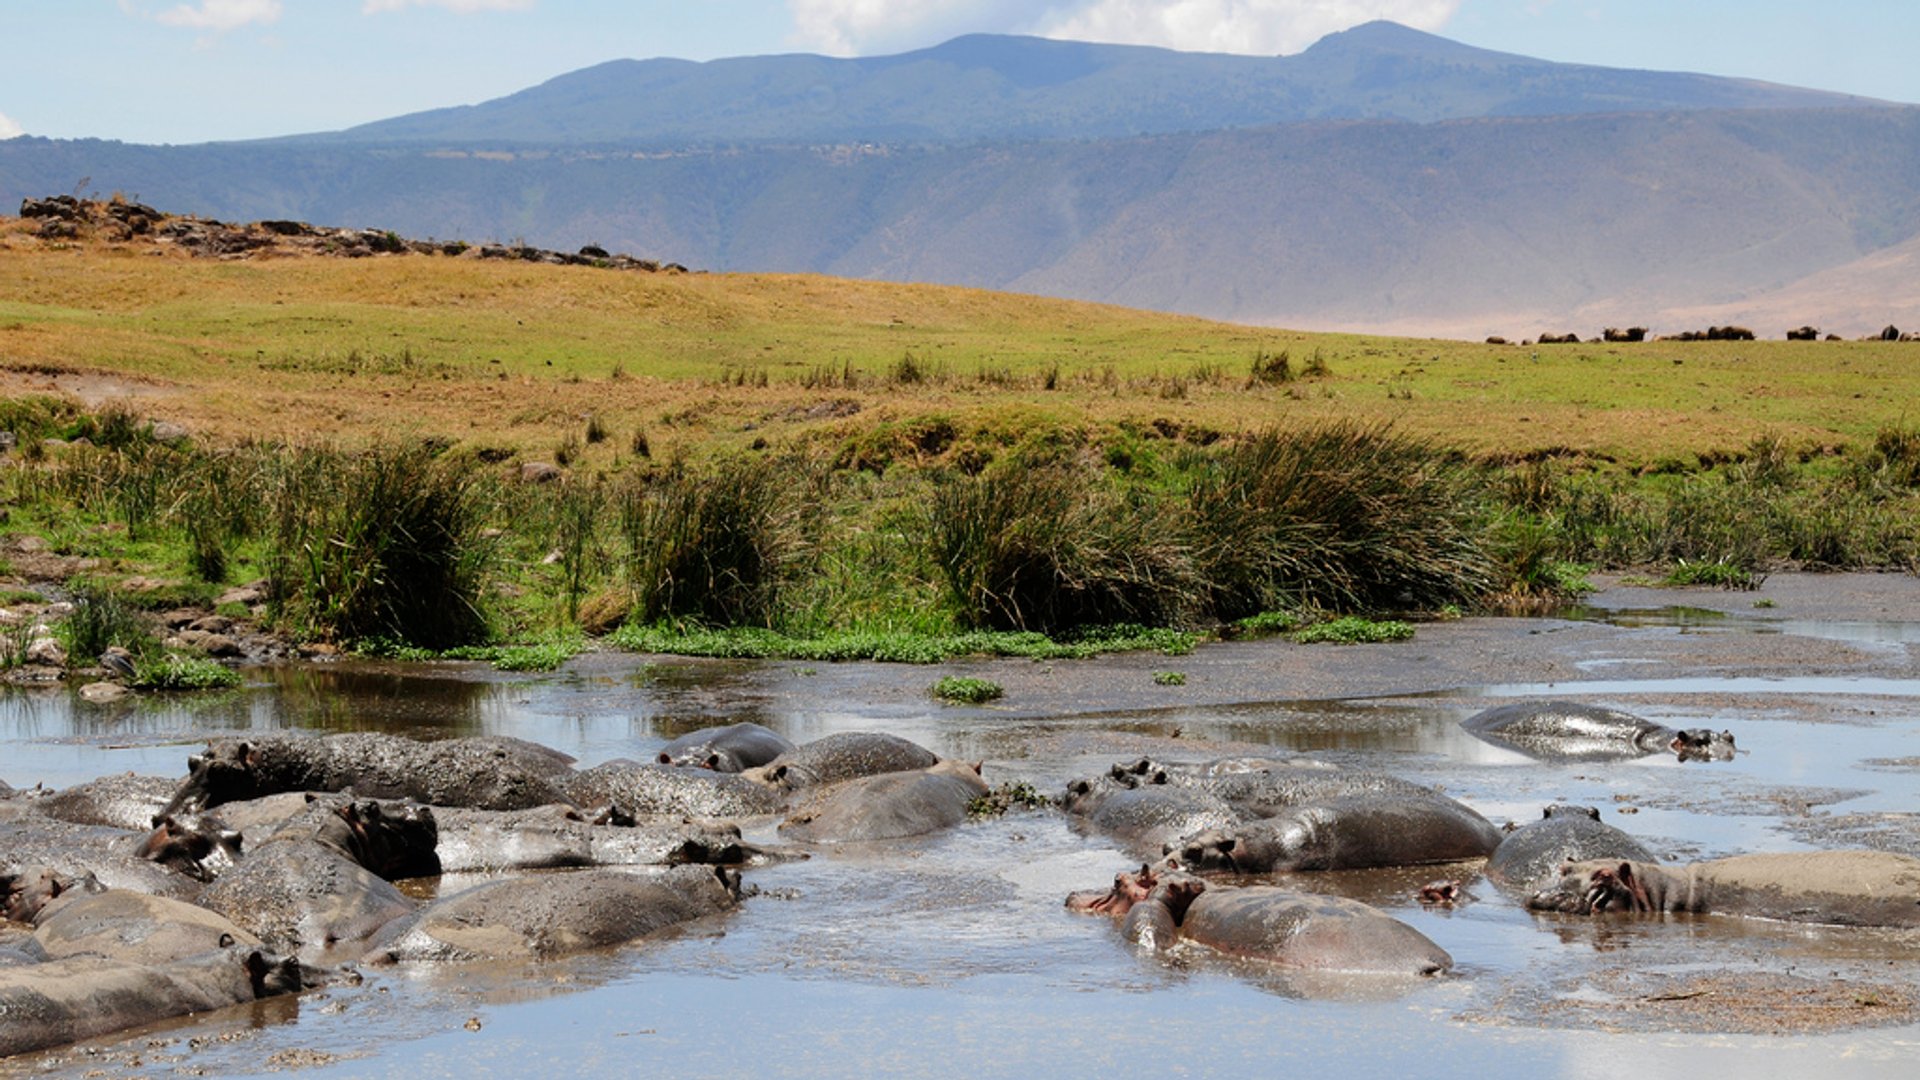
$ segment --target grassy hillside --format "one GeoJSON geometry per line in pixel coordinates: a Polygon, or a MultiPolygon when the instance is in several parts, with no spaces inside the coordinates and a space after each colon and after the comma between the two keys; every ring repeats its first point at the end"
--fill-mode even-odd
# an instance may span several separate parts
{"type": "Polygon", "coordinates": [[[1206,440],[1221,433],[1345,417],[1388,422],[1487,458],[1573,452],[1640,466],[1665,458],[1726,457],[1766,433],[1807,448],[1861,441],[1907,416],[1920,391],[1914,344],[1786,341],[1505,346],[1266,330],[1011,294],[794,276],[640,273],[445,256],[201,260],[145,242],[60,247],[10,223],[0,238],[0,361],[10,393],[26,391],[59,372],[87,398],[136,397],[142,410],[214,437],[361,437],[404,429],[545,460],[592,415],[619,438],[584,448],[588,460],[605,466],[644,428],[657,455],[768,444],[836,447],[889,422],[940,414],[989,451],[1040,424],[1123,425],[1206,440]],[[1294,376],[1317,363],[1325,373],[1291,380],[1251,378],[1256,361],[1284,356],[1294,376]]]}

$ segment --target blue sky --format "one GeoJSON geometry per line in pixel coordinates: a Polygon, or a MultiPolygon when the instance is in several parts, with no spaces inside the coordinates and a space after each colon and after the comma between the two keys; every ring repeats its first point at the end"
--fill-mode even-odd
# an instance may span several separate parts
{"type": "Polygon", "coordinates": [[[1920,3],[1915,0],[1306,0],[0,0],[0,19],[8,40],[0,70],[0,137],[18,134],[183,143],[328,130],[418,110],[487,100],[603,60],[670,56],[694,59],[794,51],[866,56],[922,47],[965,32],[1010,32],[1245,53],[1294,53],[1329,32],[1382,16],[1475,45],[1555,60],[1738,76],[1920,103],[1920,3]]]}

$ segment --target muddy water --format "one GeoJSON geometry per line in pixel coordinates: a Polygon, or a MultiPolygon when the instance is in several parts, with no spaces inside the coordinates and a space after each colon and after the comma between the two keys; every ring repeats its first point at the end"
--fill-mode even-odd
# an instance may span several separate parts
{"type": "MultiPolygon", "coordinates": [[[[1093,1073],[1142,1065],[1195,1075],[1249,1075],[1295,1066],[1370,1074],[1432,1070],[1500,1077],[1577,1076],[1630,1063],[1639,1075],[1905,1075],[1920,1049],[1920,1025],[1902,1003],[1920,998],[1920,934],[1784,926],[1722,918],[1595,922],[1532,916],[1468,867],[1297,877],[1292,885],[1341,892],[1385,907],[1448,949],[1459,966],[1449,977],[1421,982],[1309,981],[1190,954],[1164,961],[1133,955],[1104,921],[1063,911],[1066,892],[1105,884],[1128,859],[1049,813],[1020,813],[920,843],[841,851],[747,875],[760,892],[729,917],[666,941],[534,967],[425,967],[368,973],[367,981],[0,1064],[0,1074],[241,1076],[283,1071],[342,1076],[623,1075],[723,1076],[749,1069],[798,1076],[1093,1073]],[[1474,901],[1452,910],[1423,910],[1411,897],[1421,882],[1449,875],[1466,882],[1474,901]]],[[[1577,619],[1479,620],[1423,625],[1408,644],[1345,649],[1264,642],[1212,646],[1186,657],[1121,657],[1076,664],[973,662],[936,669],[867,665],[723,664],[591,655],[548,677],[508,676],[469,666],[293,668],[252,672],[247,689],[216,697],[91,706],[62,693],[0,697],[0,780],[55,786],[118,770],[177,775],[191,746],[216,731],[383,729],[419,735],[505,733],[551,744],[588,763],[647,753],[677,733],[718,721],[757,720],[800,742],[839,730],[892,730],[951,755],[984,760],[988,780],[1027,779],[1046,792],[1133,753],[1195,758],[1257,750],[1300,752],[1434,782],[1495,820],[1530,820],[1549,802],[1589,803],[1668,859],[1867,844],[1920,854],[1920,644],[1920,589],[1912,578],[1771,579],[1761,593],[1619,598],[1577,619]],[[1730,763],[1544,763],[1472,738],[1457,722],[1488,704],[1534,694],[1610,703],[1675,725],[1729,727],[1744,753],[1730,763]],[[945,673],[982,674],[1008,687],[996,708],[940,708],[925,688],[945,673]],[[1185,687],[1153,684],[1162,669],[1187,674],[1185,687]],[[1712,619],[1658,611],[1719,605],[1712,619]]]]}

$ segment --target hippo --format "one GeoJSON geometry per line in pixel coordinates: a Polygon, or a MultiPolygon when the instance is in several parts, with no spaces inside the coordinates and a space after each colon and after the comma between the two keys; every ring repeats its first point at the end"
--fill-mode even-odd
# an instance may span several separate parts
{"type": "Polygon", "coordinates": [[[573,775],[564,789],[568,800],[579,806],[611,805],[637,818],[666,815],[675,817],[736,818],[764,816],[779,812],[783,802],[779,794],[739,775],[615,759],[573,775]]]}
{"type": "Polygon", "coordinates": [[[1655,861],[1652,853],[1625,832],[1601,822],[1598,809],[1582,806],[1555,805],[1544,808],[1542,818],[1505,834],[1485,867],[1486,876],[1497,885],[1514,890],[1529,892],[1542,888],[1559,876],[1560,867],[1567,862],[1597,859],[1655,861]]]}
{"type": "Polygon", "coordinates": [[[617,945],[643,938],[688,921],[730,910],[739,900],[739,873],[720,867],[682,866],[645,872],[599,869],[519,876],[495,880],[433,902],[383,931],[373,942],[361,962],[507,960],[547,959],[583,950],[617,945]]]}
{"type": "Polygon", "coordinates": [[[940,761],[936,754],[905,739],[884,733],[843,732],[829,735],[788,751],[761,768],[748,770],[743,774],[746,778],[787,792],[869,776],[929,768],[940,761]]]}
{"type": "Polygon", "coordinates": [[[436,851],[443,873],[696,863],[736,865],[772,860],[770,852],[742,842],[737,827],[717,823],[667,822],[621,825],[597,824],[569,806],[557,805],[529,811],[490,811],[443,807],[435,816],[439,831],[436,851]]]}
{"type": "Polygon", "coordinates": [[[746,769],[767,765],[781,755],[795,749],[794,743],[758,723],[743,722],[727,726],[701,729],[672,740],[659,752],[656,761],[661,764],[698,767],[726,773],[739,773],[746,769]]]}
{"type": "Polygon", "coordinates": [[[418,905],[391,885],[391,879],[437,874],[437,826],[428,807],[323,797],[309,811],[253,847],[247,857],[206,887],[199,899],[203,905],[226,916],[273,947],[315,961],[344,952],[353,955],[386,923],[411,913],[418,905]]]}
{"type": "Polygon", "coordinates": [[[1622,759],[1672,751],[1680,761],[1731,761],[1735,752],[1734,736],[1728,731],[1669,728],[1619,710],[1567,701],[1518,702],[1485,710],[1462,722],[1465,729],[1479,738],[1541,759],[1575,761],[1622,759]]]}
{"type": "Polygon", "coordinates": [[[990,790],[981,777],[978,764],[944,761],[929,768],[910,772],[892,772],[840,782],[809,793],[779,826],[782,833],[798,840],[831,843],[885,840],[922,835],[964,823],[970,803],[990,790]]]}
{"type": "Polygon", "coordinates": [[[1304,870],[1334,870],[1427,864],[1485,857],[1498,848],[1500,833],[1478,813],[1453,800],[1437,795],[1418,796],[1374,795],[1331,799],[1290,808],[1271,818],[1252,820],[1227,829],[1206,830],[1167,847],[1165,865],[1171,869],[1249,873],[1304,870]]]}
{"type": "Polygon", "coordinates": [[[1254,959],[1288,969],[1351,973],[1424,976],[1442,973],[1452,968],[1451,956],[1415,929],[1367,905],[1356,901],[1265,886],[1223,887],[1188,874],[1144,869],[1138,874],[1122,873],[1109,894],[1080,893],[1068,898],[1068,908],[1124,917],[1123,934],[1134,944],[1158,951],[1184,940],[1232,956],[1254,959]]]}
{"type": "Polygon", "coordinates": [[[110,826],[115,828],[143,831],[152,827],[156,816],[169,801],[178,784],[174,779],[124,774],[99,778],[64,789],[35,801],[35,807],[48,817],[77,824],[110,826]]]}
{"type": "Polygon", "coordinates": [[[1228,803],[1242,817],[1267,817],[1286,808],[1331,798],[1378,794],[1414,797],[1438,795],[1434,789],[1393,775],[1367,770],[1347,769],[1305,758],[1278,760],[1255,758],[1231,758],[1191,765],[1159,764],[1147,759],[1112,767],[1104,784],[1096,780],[1089,790],[1076,792],[1089,784],[1080,780],[1069,786],[1069,812],[1089,812],[1082,808],[1099,793],[1099,789],[1136,788],[1161,785],[1202,790],[1228,803]]]}
{"type": "Polygon", "coordinates": [[[427,804],[495,809],[524,809],[565,800],[562,788],[572,772],[572,758],[537,744],[496,735],[423,742],[380,733],[351,733],[323,736],[282,735],[217,741],[189,760],[189,774],[160,812],[169,814],[210,808],[224,803],[283,792],[352,792],[361,797],[416,800],[427,804]]]}
{"type": "Polygon", "coordinates": [[[1150,857],[1160,854],[1170,842],[1210,829],[1227,829],[1238,823],[1240,818],[1226,802],[1202,789],[1157,785],[1139,788],[1118,790],[1101,800],[1095,809],[1081,819],[1087,828],[1117,840],[1123,848],[1138,855],[1150,857]]]}
{"type": "Polygon", "coordinates": [[[38,914],[28,949],[46,961],[93,953],[131,964],[154,964],[184,959],[233,944],[261,947],[260,940],[228,919],[208,909],[177,900],[118,890],[98,892],[68,891],[38,914]]]}
{"type": "Polygon", "coordinates": [[[1672,866],[1629,860],[1595,860],[1566,864],[1557,883],[1534,894],[1526,904],[1532,910],[1585,915],[1609,913],[1710,913],[1832,925],[1920,927],[1920,858],[1887,852],[1843,850],[1746,855],[1672,866]]]}
{"type": "Polygon", "coordinates": [[[236,944],[185,959],[156,964],[132,964],[100,956],[74,956],[29,966],[0,968],[0,1015],[8,1018],[0,1027],[0,1057],[30,1052],[186,1014],[206,1012],[303,988],[302,974],[297,963],[236,944]]]}

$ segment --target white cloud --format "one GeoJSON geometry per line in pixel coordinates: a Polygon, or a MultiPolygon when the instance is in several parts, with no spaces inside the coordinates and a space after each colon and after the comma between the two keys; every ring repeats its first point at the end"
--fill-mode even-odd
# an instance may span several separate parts
{"type": "Polygon", "coordinates": [[[179,4],[154,16],[160,22],[167,25],[199,29],[219,33],[230,31],[254,23],[273,23],[282,14],[282,3],[278,0],[202,0],[197,4],[179,4]]]}
{"type": "Polygon", "coordinates": [[[364,14],[373,14],[403,10],[410,7],[440,7],[459,14],[468,14],[485,11],[501,11],[526,10],[534,7],[538,0],[364,0],[362,8],[364,14]]]}
{"type": "Polygon", "coordinates": [[[1423,30],[1439,30],[1455,13],[1463,0],[1056,0],[1052,4],[1025,0],[929,0],[907,5],[891,0],[787,0],[801,43],[834,54],[870,54],[929,45],[966,32],[1027,33],[1058,38],[1161,46],[1185,50],[1267,54],[1295,52],[1328,34],[1374,19],[1389,19],[1423,30]]]}
{"type": "Polygon", "coordinates": [[[24,128],[5,114],[0,112],[0,142],[21,136],[25,134],[24,128]]]}

